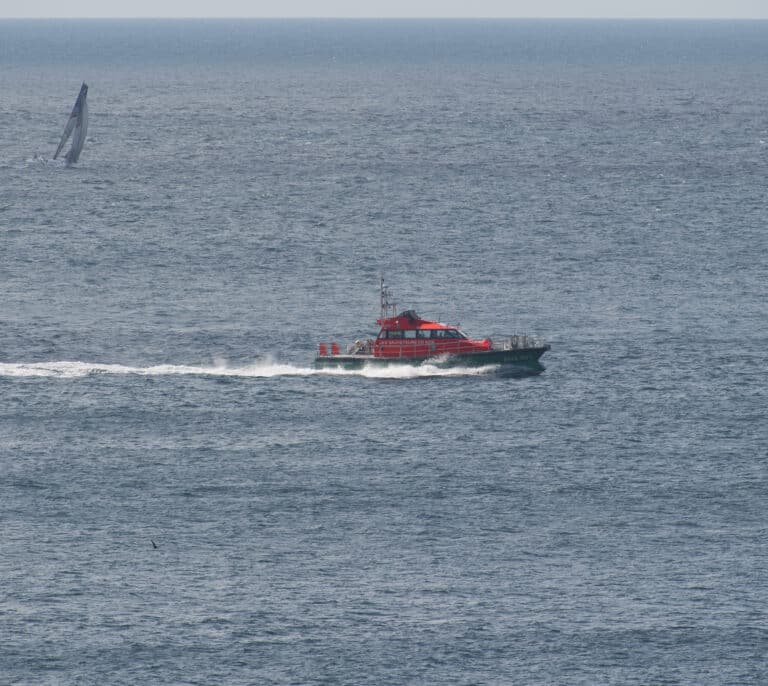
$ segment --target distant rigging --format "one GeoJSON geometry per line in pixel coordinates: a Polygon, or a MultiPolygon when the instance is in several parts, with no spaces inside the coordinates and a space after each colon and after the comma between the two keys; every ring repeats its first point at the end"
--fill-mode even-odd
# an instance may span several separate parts
{"type": "Polygon", "coordinates": [[[78,96],[68,120],[53,159],[57,158],[70,137],[72,135],[72,144],[64,159],[66,160],[67,164],[73,164],[77,162],[81,153],[86,137],[88,121],[88,114],[87,99],[88,87],[86,83],[83,83],[78,96]]]}

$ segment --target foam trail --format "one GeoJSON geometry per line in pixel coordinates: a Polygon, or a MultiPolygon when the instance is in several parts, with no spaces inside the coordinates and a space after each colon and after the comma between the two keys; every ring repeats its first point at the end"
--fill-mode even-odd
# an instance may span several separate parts
{"type": "Polygon", "coordinates": [[[497,367],[493,365],[478,367],[455,367],[445,368],[434,365],[424,364],[416,366],[410,365],[392,365],[381,367],[366,367],[356,371],[345,370],[344,374],[362,376],[368,378],[397,379],[404,379],[434,377],[467,376],[482,376],[496,371],[497,367]]]}
{"type": "Polygon", "coordinates": [[[218,364],[214,366],[162,365],[143,367],[70,361],[58,361],[31,363],[0,363],[0,377],[36,377],[75,378],[101,374],[118,375],[165,376],[191,375],[200,376],[259,378],[268,378],[284,376],[358,376],[368,378],[395,379],[406,379],[442,376],[474,376],[492,373],[497,367],[463,367],[443,368],[432,365],[393,365],[381,367],[367,367],[357,370],[331,369],[317,369],[310,367],[302,367],[270,360],[263,360],[246,366],[234,367],[218,364]]]}
{"type": "Polygon", "coordinates": [[[111,364],[104,364],[75,361],[61,361],[57,362],[27,363],[0,363],[0,376],[19,377],[46,377],[75,378],[98,374],[156,376],[189,375],[203,376],[266,377],[307,374],[314,370],[304,369],[287,364],[275,363],[270,361],[257,363],[243,367],[231,367],[221,364],[210,366],[173,365],[168,364],[145,367],[139,367],[111,364]]]}

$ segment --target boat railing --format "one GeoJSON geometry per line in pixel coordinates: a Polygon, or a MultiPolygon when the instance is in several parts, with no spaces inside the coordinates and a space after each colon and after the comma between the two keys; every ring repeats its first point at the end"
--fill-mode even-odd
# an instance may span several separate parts
{"type": "Polygon", "coordinates": [[[547,343],[538,336],[526,334],[515,334],[506,337],[500,340],[494,340],[492,344],[492,348],[498,350],[515,350],[546,347],[547,343]]]}
{"type": "Polygon", "coordinates": [[[369,339],[368,340],[358,339],[347,347],[347,354],[369,355],[373,354],[373,341],[369,339]]]}

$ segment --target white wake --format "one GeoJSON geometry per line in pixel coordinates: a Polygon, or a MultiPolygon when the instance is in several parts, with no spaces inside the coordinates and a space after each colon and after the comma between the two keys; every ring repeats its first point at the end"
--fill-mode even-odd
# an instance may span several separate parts
{"type": "Polygon", "coordinates": [[[495,372],[496,366],[443,368],[426,364],[417,366],[407,365],[371,366],[355,370],[333,369],[317,369],[269,360],[264,360],[243,366],[230,366],[223,364],[208,366],[174,365],[167,364],[143,367],[73,361],[59,361],[28,363],[0,363],[0,377],[52,377],[66,379],[102,374],[116,375],[167,376],[189,375],[194,376],[268,378],[286,376],[352,376],[387,379],[404,379],[446,376],[480,376],[495,372]]]}

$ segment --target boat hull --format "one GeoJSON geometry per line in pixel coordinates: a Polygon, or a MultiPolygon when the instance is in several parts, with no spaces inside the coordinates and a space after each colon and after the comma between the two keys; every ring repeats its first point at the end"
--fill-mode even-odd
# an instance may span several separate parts
{"type": "Polygon", "coordinates": [[[356,354],[318,355],[315,359],[315,367],[320,368],[360,369],[369,366],[412,365],[416,366],[426,364],[442,368],[491,366],[517,369],[529,373],[539,373],[545,369],[538,360],[550,348],[549,344],[539,347],[508,350],[491,349],[487,351],[426,357],[376,357],[372,355],[356,354]]]}

